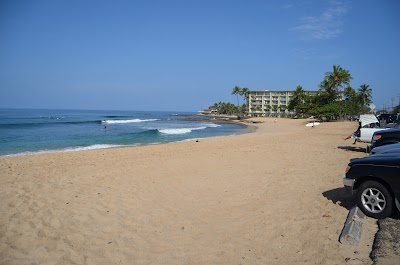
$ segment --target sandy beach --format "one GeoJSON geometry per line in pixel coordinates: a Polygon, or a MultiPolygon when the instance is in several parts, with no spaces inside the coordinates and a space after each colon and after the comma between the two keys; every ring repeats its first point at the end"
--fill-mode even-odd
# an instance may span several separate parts
{"type": "Polygon", "coordinates": [[[350,159],[365,156],[365,144],[352,145],[352,140],[342,140],[358,127],[356,122],[322,123],[314,128],[305,126],[305,120],[257,118],[256,132],[222,138],[131,148],[99,150],[0,158],[0,264],[373,264],[369,257],[377,228],[376,221],[369,218],[364,221],[362,240],[358,246],[342,245],[338,239],[349,209],[355,203],[344,191],[342,180],[346,166],[350,159]]]}

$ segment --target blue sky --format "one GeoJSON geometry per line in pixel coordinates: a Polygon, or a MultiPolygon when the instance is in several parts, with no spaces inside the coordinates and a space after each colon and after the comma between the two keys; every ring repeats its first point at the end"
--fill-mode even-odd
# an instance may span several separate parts
{"type": "Polygon", "coordinates": [[[338,65],[350,71],[353,78],[351,84],[354,89],[366,83],[373,89],[373,100],[379,109],[384,104],[398,103],[400,95],[399,73],[400,51],[400,1],[376,0],[332,1],[328,0],[292,1],[206,1],[156,1],[150,0],[144,1],[88,1],[0,0],[0,107],[15,108],[44,108],[197,111],[219,101],[230,101],[235,104],[237,99],[230,94],[235,85],[253,90],[294,90],[299,84],[306,90],[317,90],[326,72],[331,71],[333,65],[338,65]]]}

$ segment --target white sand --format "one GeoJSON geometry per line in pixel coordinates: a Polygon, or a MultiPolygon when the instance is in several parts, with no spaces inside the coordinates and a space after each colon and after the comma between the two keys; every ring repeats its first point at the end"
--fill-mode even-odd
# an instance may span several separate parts
{"type": "Polygon", "coordinates": [[[222,138],[144,147],[46,154],[4,158],[0,160],[0,264],[372,264],[369,255],[377,227],[374,219],[364,221],[362,241],[359,246],[342,245],[338,239],[348,212],[354,202],[344,191],[342,181],[345,168],[351,158],[366,156],[360,147],[365,148],[365,144],[352,145],[352,140],[343,141],[358,125],[353,122],[323,123],[313,128],[304,126],[307,122],[303,120],[269,119],[255,119],[263,122],[254,133],[222,138]]]}

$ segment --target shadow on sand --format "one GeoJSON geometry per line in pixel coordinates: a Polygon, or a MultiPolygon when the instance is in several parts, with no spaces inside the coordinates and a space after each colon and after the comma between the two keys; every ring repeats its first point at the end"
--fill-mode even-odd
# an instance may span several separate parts
{"type": "Polygon", "coordinates": [[[366,148],[354,146],[339,146],[336,148],[341,149],[347,151],[358,152],[365,153],[367,155],[369,154],[367,153],[366,152],[366,148]]]}
{"type": "MultiPolygon", "coordinates": [[[[353,207],[356,203],[355,197],[347,192],[346,191],[344,187],[339,187],[341,188],[337,188],[323,192],[322,195],[333,203],[341,206],[349,210],[353,207]]],[[[394,211],[390,219],[396,220],[396,224],[400,225],[400,211],[395,207],[394,211]]]]}
{"type": "Polygon", "coordinates": [[[344,187],[340,187],[342,188],[337,188],[323,192],[322,195],[326,198],[331,201],[335,204],[337,204],[349,210],[356,204],[355,198],[350,194],[346,191],[344,187]]]}

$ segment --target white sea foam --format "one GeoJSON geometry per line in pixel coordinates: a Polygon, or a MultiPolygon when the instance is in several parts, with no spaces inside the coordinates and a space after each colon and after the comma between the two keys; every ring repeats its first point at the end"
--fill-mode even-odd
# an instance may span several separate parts
{"type": "Polygon", "coordinates": [[[46,150],[34,151],[36,152],[30,151],[13,154],[1,156],[0,157],[12,157],[17,156],[32,155],[50,153],[71,152],[81,151],[88,150],[107,149],[112,148],[117,148],[126,147],[131,146],[129,147],[138,146],[136,145],[121,145],[101,144],[97,144],[93,145],[87,146],[72,147],[61,149],[50,150],[46,150]]]}
{"type": "Polygon", "coordinates": [[[165,134],[177,135],[178,134],[185,134],[190,133],[195,130],[203,130],[207,128],[206,126],[201,126],[203,127],[186,128],[178,128],[164,129],[160,129],[159,132],[165,134]]]}
{"type": "Polygon", "coordinates": [[[213,128],[218,127],[222,126],[221,125],[213,123],[208,123],[204,125],[204,126],[213,128]]]}
{"type": "Polygon", "coordinates": [[[93,145],[81,147],[73,147],[60,150],[62,152],[71,152],[78,151],[89,150],[104,149],[113,148],[124,147],[127,145],[121,145],[103,144],[95,144],[93,145]]]}
{"type": "Polygon", "coordinates": [[[148,122],[160,120],[158,119],[131,119],[127,120],[103,120],[102,123],[105,124],[118,124],[135,123],[148,122]]]}
{"type": "Polygon", "coordinates": [[[161,129],[157,130],[161,133],[166,134],[176,135],[181,134],[187,134],[193,132],[191,131],[199,130],[203,130],[207,128],[213,128],[222,126],[217,124],[211,123],[202,123],[200,127],[182,128],[175,128],[165,129],[161,129]]]}

